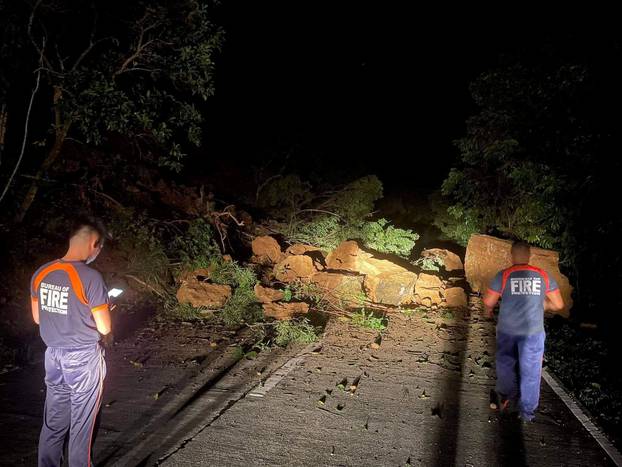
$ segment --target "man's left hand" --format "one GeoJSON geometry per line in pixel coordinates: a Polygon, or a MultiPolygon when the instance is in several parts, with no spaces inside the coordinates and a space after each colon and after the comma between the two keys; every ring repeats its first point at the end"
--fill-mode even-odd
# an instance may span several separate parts
{"type": "Polygon", "coordinates": [[[112,332],[110,332],[102,337],[102,344],[104,348],[112,348],[114,344],[114,337],[112,332]]]}

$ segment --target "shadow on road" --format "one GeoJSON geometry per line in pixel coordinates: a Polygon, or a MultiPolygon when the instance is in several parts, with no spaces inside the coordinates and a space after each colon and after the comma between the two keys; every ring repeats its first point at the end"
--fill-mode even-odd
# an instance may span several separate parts
{"type": "Polygon", "coordinates": [[[440,338],[444,341],[440,364],[442,373],[441,384],[441,390],[437,404],[432,409],[432,415],[438,416],[441,422],[436,434],[436,438],[434,442],[437,447],[437,456],[434,462],[434,466],[445,466],[456,465],[461,414],[462,373],[465,363],[470,327],[467,314],[456,316],[456,322],[438,330],[440,338]]]}

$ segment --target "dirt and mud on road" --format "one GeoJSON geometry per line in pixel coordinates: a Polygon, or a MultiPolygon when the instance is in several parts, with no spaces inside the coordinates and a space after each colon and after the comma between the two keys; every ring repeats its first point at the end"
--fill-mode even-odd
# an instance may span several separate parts
{"type": "MultiPolygon", "coordinates": [[[[95,444],[95,457],[97,465],[113,465],[118,457],[124,455],[145,437],[157,429],[163,417],[169,417],[204,387],[208,387],[230,370],[241,359],[259,365],[259,360],[246,360],[245,353],[255,341],[247,329],[232,330],[224,327],[215,320],[208,322],[170,322],[153,320],[145,323],[133,333],[106,349],[107,371],[99,428],[95,444]]],[[[36,448],[41,425],[45,388],[42,355],[38,352],[32,363],[22,368],[0,375],[0,415],[2,419],[0,465],[36,465],[36,448]]],[[[258,370],[252,365],[239,377],[255,384],[261,379],[262,372],[271,369],[265,361],[258,370]]],[[[276,359],[280,352],[277,348],[269,357],[276,359]]],[[[128,317],[129,322],[137,318],[128,317]]]]}
{"type": "Polygon", "coordinates": [[[239,401],[213,423],[164,461],[162,465],[374,465],[471,466],[512,465],[611,465],[607,456],[550,389],[543,385],[540,413],[535,423],[523,427],[514,417],[502,417],[490,409],[490,393],[494,386],[494,324],[481,319],[479,299],[472,297],[471,312],[415,314],[411,317],[393,315],[379,345],[376,332],[355,327],[351,323],[335,320],[330,321],[320,352],[308,355],[301,366],[283,378],[279,385],[259,399],[248,397],[239,401]]]}
{"type": "MultiPolygon", "coordinates": [[[[545,383],[537,422],[523,427],[513,417],[503,417],[489,408],[491,391],[494,387],[494,324],[481,319],[479,299],[471,297],[471,309],[463,312],[419,312],[390,315],[388,328],[379,336],[378,331],[358,327],[346,320],[333,317],[328,324],[322,341],[303,351],[302,346],[262,351],[252,358],[242,357],[253,341],[247,331],[226,329],[213,322],[199,327],[196,323],[148,323],[107,351],[108,369],[100,428],[95,447],[96,465],[368,465],[545,465],[612,465],[602,450],[545,383]]],[[[34,465],[44,397],[43,368],[39,364],[0,376],[0,402],[2,409],[2,465],[34,465]]]]}

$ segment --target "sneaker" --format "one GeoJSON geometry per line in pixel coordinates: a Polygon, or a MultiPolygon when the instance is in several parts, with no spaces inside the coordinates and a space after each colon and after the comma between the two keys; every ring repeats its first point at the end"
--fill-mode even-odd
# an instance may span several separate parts
{"type": "Polygon", "coordinates": [[[500,413],[505,414],[512,414],[517,412],[517,401],[509,398],[505,398],[497,394],[496,391],[491,391],[490,396],[490,408],[493,410],[499,410],[500,413]]]}
{"type": "Polygon", "coordinates": [[[497,410],[499,407],[499,399],[498,395],[496,391],[491,389],[490,394],[489,402],[489,406],[491,410],[497,410]]]}

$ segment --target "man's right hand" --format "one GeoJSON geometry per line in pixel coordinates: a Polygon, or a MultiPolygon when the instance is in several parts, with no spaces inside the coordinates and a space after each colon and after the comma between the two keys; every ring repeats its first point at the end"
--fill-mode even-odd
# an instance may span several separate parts
{"type": "Polygon", "coordinates": [[[545,297],[544,304],[544,311],[561,311],[564,307],[564,303],[559,289],[547,293],[545,297]]]}

